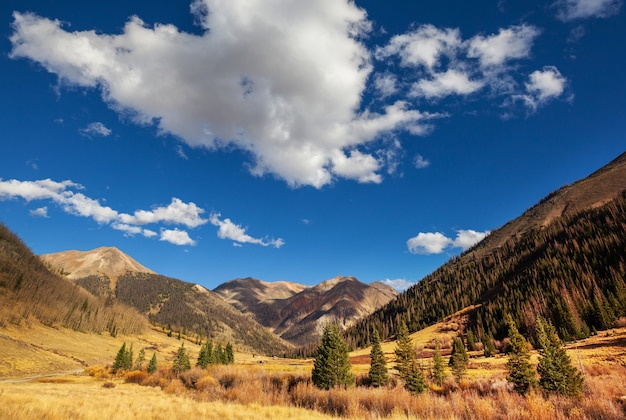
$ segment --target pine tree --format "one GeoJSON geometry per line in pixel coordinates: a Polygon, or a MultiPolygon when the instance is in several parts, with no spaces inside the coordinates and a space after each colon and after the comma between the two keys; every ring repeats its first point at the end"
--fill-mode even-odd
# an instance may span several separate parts
{"type": "Polygon", "coordinates": [[[441,347],[438,338],[435,342],[435,349],[433,357],[432,379],[435,384],[442,387],[446,376],[444,359],[441,354],[441,347]]]}
{"type": "Polygon", "coordinates": [[[466,349],[461,338],[460,337],[456,337],[453,342],[453,348],[449,363],[456,378],[458,382],[466,372],[469,359],[466,349]]]}
{"type": "Polygon", "coordinates": [[[317,350],[312,373],[312,382],[319,388],[324,389],[328,389],[340,386],[347,386],[354,383],[354,378],[351,372],[351,365],[349,360],[348,349],[346,344],[340,334],[338,325],[334,323],[327,323],[324,329],[321,343],[317,350]]]}
{"type": "Polygon", "coordinates": [[[414,394],[418,394],[424,391],[427,387],[422,373],[415,358],[413,358],[410,365],[405,378],[405,388],[410,392],[414,394]]]}
{"type": "Polygon", "coordinates": [[[207,352],[208,348],[208,343],[205,345],[201,345],[200,351],[198,357],[196,365],[204,369],[208,366],[209,362],[209,356],[207,352]]]}
{"type": "Polygon", "coordinates": [[[177,352],[176,358],[174,360],[173,365],[173,369],[177,376],[182,372],[191,369],[189,357],[185,348],[184,347],[184,342],[183,342],[177,352]]]}
{"type": "Polygon", "coordinates": [[[549,322],[540,317],[537,320],[537,339],[540,347],[539,351],[540,353],[539,364],[537,370],[540,378],[539,385],[547,391],[569,396],[578,396],[582,391],[584,379],[578,370],[572,366],[571,359],[567,354],[558,335],[553,325],[549,322]]]}
{"type": "Polygon", "coordinates": [[[405,379],[410,371],[412,362],[415,357],[412,340],[410,336],[405,322],[402,321],[397,334],[396,347],[394,351],[395,355],[395,366],[401,378],[405,379]]]}
{"type": "Polygon", "coordinates": [[[157,360],[156,353],[153,353],[153,355],[149,363],[147,368],[147,372],[151,374],[157,371],[157,360]]]}
{"type": "Polygon", "coordinates": [[[139,352],[138,356],[135,363],[135,369],[138,370],[142,370],[145,362],[145,351],[143,347],[139,352]]]}
{"type": "Polygon", "coordinates": [[[230,364],[234,363],[234,354],[232,344],[229,342],[228,342],[225,348],[225,356],[226,364],[230,364]]]}
{"type": "Polygon", "coordinates": [[[508,371],[507,381],[513,384],[515,390],[520,394],[524,394],[536,385],[536,374],[530,362],[530,353],[526,339],[520,334],[512,318],[509,315],[508,322],[509,327],[510,349],[507,364],[506,364],[508,371]]]}
{"type": "Polygon", "coordinates": [[[488,334],[484,334],[482,338],[483,348],[483,352],[485,357],[493,357],[496,353],[497,351],[493,342],[493,340],[492,336],[488,334]]]}
{"type": "Polygon", "coordinates": [[[118,352],[115,358],[112,368],[114,373],[118,371],[118,370],[125,369],[126,363],[127,354],[126,343],[124,342],[123,344],[118,351],[118,352]]]}
{"type": "Polygon", "coordinates": [[[476,349],[476,339],[474,334],[472,330],[468,329],[466,336],[467,348],[468,351],[475,351],[476,349]]]}
{"type": "Polygon", "coordinates": [[[388,381],[388,372],[384,355],[381,345],[380,337],[377,330],[374,330],[372,337],[372,348],[370,354],[370,358],[371,360],[369,373],[368,375],[372,386],[377,387],[386,385],[388,381]]]}

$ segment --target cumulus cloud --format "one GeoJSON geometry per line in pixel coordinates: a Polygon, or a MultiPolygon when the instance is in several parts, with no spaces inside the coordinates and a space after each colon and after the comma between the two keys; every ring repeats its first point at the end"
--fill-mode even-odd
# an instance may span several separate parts
{"type": "Polygon", "coordinates": [[[417,236],[410,238],[407,242],[408,251],[414,254],[441,254],[446,250],[452,248],[460,248],[465,250],[479,242],[489,234],[489,231],[481,232],[470,230],[458,230],[456,238],[452,239],[439,232],[420,232],[417,236]]]}
{"type": "Polygon", "coordinates": [[[525,85],[526,89],[526,93],[515,97],[524,102],[530,109],[534,111],[540,106],[563,95],[566,88],[567,80],[562,75],[556,67],[547,66],[540,70],[535,71],[528,76],[528,81],[525,85]]]}
{"type": "Polygon", "coordinates": [[[579,19],[596,18],[606,18],[618,14],[622,5],[622,0],[559,0],[554,5],[557,9],[557,17],[564,21],[570,21],[579,19]]]}
{"type": "Polygon", "coordinates": [[[164,229],[161,231],[160,238],[161,241],[165,241],[173,244],[181,246],[186,245],[192,246],[196,245],[196,241],[193,240],[189,237],[188,232],[176,228],[174,229],[164,229]]]}
{"type": "Polygon", "coordinates": [[[87,137],[98,136],[107,137],[113,132],[102,123],[100,122],[92,122],[85,127],[79,130],[80,134],[87,137]]]}
{"type": "MultiPolygon", "coordinates": [[[[174,197],[168,206],[157,206],[152,210],[137,210],[132,214],[122,213],[107,206],[102,205],[99,200],[93,199],[78,191],[85,189],[82,185],[69,180],[59,182],[49,179],[32,181],[6,180],[0,179],[0,200],[20,198],[28,202],[39,200],[49,200],[57,205],[67,213],[82,217],[90,218],[100,224],[110,225],[113,229],[121,231],[126,235],[135,235],[140,234],[147,238],[158,236],[155,231],[140,227],[147,224],[158,224],[183,225],[193,229],[209,221],[200,217],[204,211],[192,202],[186,203],[179,199],[174,197]]],[[[189,238],[188,233],[177,229],[173,231],[161,231],[161,239],[178,245],[192,245],[196,243],[189,238]]],[[[30,211],[31,215],[47,217],[47,207],[43,207],[30,211]]]]}
{"type": "Polygon", "coordinates": [[[462,95],[468,95],[480,89],[484,86],[484,82],[480,81],[474,81],[469,79],[469,75],[449,68],[446,72],[435,74],[432,79],[422,79],[414,84],[410,93],[412,96],[429,98],[439,98],[453,94],[462,95]]]}
{"type": "Polygon", "coordinates": [[[362,182],[380,182],[380,165],[375,164],[374,152],[365,152],[361,147],[376,148],[372,143],[383,135],[400,130],[418,131],[426,116],[402,104],[392,104],[382,112],[362,108],[361,99],[373,67],[370,62],[370,52],[358,38],[372,31],[366,12],[347,0],[248,2],[243,9],[239,3],[214,0],[194,0],[191,10],[204,32],[198,35],[183,32],[169,24],[146,25],[139,17],[131,17],[120,34],[103,34],[92,31],[68,31],[61,22],[28,13],[14,13],[11,58],[24,57],[39,63],[50,72],[57,75],[62,84],[100,89],[103,98],[113,109],[131,116],[140,124],[156,124],[160,132],[174,135],[190,146],[212,149],[234,146],[249,152],[254,160],[248,165],[253,175],[274,174],[292,186],[309,185],[320,187],[344,176],[362,182]]]}
{"type": "Polygon", "coordinates": [[[220,213],[212,213],[210,216],[210,223],[219,228],[217,234],[219,238],[232,240],[237,244],[249,243],[264,246],[272,246],[279,249],[285,243],[281,238],[277,239],[268,239],[254,238],[246,233],[247,228],[244,228],[234,223],[228,218],[220,219],[221,215],[220,213]]]}
{"type": "Polygon", "coordinates": [[[478,35],[469,40],[468,45],[468,57],[479,59],[481,66],[486,67],[499,66],[512,59],[519,59],[528,57],[535,38],[540,34],[539,30],[533,26],[529,25],[519,25],[499,30],[498,34],[485,37],[478,35]]]}
{"type": "Polygon", "coordinates": [[[381,281],[381,282],[395,289],[399,292],[402,292],[406,290],[412,286],[417,283],[404,279],[388,279],[381,281]]]}

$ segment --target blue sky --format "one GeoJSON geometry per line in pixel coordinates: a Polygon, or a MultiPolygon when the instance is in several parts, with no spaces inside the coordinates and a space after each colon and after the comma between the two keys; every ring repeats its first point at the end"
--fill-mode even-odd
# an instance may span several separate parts
{"type": "Polygon", "coordinates": [[[338,275],[352,275],[365,282],[386,281],[399,287],[417,281],[554,190],[587,175],[624,152],[626,111],[626,21],[621,0],[375,2],[268,0],[194,0],[190,2],[62,2],[6,0],[0,3],[0,118],[2,149],[0,156],[0,219],[38,254],[114,245],[156,272],[213,288],[224,281],[249,276],[268,281],[287,280],[311,285],[338,275]]]}

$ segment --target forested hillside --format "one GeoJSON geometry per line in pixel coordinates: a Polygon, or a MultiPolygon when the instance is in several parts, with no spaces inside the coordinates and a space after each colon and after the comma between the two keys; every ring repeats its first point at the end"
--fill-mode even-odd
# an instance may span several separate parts
{"type": "Polygon", "coordinates": [[[511,314],[524,333],[533,333],[536,317],[541,315],[553,322],[563,339],[587,336],[594,329],[607,328],[626,313],[626,192],[602,206],[557,219],[546,227],[538,227],[510,239],[501,247],[480,256],[470,251],[450,261],[371,316],[358,323],[346,333],[351,346],[366,346],[369,342],[371,332],[376,328],[384,338],[394,334],[403,319],[412,332],[426,327],[461,309],[476,304],[480,305],[471,313],[469,326],[478,338],[488,335],[498,338],[506,336],[505,314],[511,314]]]}
{"type": "Polygon", "coordinates": [[[247,315],[241,313],[210,291],[201,286],[164,276],[147,273],[128,273],[117,278],[115,294],[112,292],[110,279],[105,276],[93,276],[77,279],[75,282],[98,296],[114,296],[117,301],[131,306],[148,316],[151,323],[161,326],[175,333],[180,332],[203,339],[210,338],[226,341],[232,341],[253,351],[270,355],[281,355],[291,350],[291,346],[264,328],[247,315]]]}
{"type": "Polygon", "coordinates": [[[15,235],[4,225],[0,223],[0,326],[10,323],[15,324],[27,323],[37,320],[46,325],[67,327],[79,331],[133,334],[142,332],[148,325],[146,318],[130,307],[102,298],[96,298],[68,280],[50,272],[37,256],[15,235]]]}

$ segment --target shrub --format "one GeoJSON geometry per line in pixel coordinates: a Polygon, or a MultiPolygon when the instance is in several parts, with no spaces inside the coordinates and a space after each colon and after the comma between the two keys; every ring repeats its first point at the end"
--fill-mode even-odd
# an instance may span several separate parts
{"type": "Polygon", "coordinates": [[[126,373],[124,376],[124,380],[126,383],[143,384],[150,376],[149,374],[143,371],[137,370],[133,371],[131,371],[126,373]]]}

